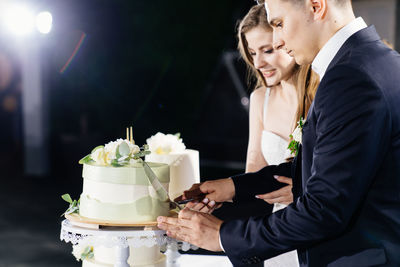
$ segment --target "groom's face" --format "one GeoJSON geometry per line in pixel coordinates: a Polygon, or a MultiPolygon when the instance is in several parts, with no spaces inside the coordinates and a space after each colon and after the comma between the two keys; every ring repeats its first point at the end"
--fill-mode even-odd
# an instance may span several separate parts
{"type": "Polygon", "coordinates": [[[296,62],[301,65],[311,63],[315,57],[318,51],[317,44],[318,31],[315,28],[312,10],[308,0],[299,0],[304,3],[295,3],[295,1],[289,0],[285,1],[281,0],[265,0],[265,6],[267,10],[268,20],[273,28],[274,38],[274,46],[282,48],[290,55],[295,58],[296,62]]]}

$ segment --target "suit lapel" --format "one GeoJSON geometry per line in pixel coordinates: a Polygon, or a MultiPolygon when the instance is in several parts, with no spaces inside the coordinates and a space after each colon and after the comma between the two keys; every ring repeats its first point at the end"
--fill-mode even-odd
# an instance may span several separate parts
{"type": "MultiPolygon", "coordinates": [[[[300,143],[299,148],[298,155],[294,158],[292,168],[292,175],[293,183],[292,192],[294,196],[295,197],[299,197],[302,193],[302,146],[300,143]]],[[[314,100],[310,106],[305,123],[303,126],[307,124],[311,113],[312,113],[314,105],[314,100]]]]}
{"type": "Polygon", "coordinates": [[[292,180],[293,184],[292,191],[294,198],[295,198],[299,197],[302,193],[302,178],[301,174],[302,152],[302,146],[301,143],[299,146],[299,150],[297,156],[294,158],[292,166],[292,180]]]}

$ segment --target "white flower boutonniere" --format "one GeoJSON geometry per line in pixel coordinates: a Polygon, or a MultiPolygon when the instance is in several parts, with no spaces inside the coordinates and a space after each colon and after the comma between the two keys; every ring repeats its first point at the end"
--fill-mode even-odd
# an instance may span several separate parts
{"type": "Polygon", "coordinates": [[[299,121],[297,122],[297,126],[296,128],[290,136],[289,136],[291,140],[288,146],[288,148],[291,152],[292,155],[297,156],[299,148],[299,145],[302,144],[302,131],[305,120],[301,117],[299,121]]]}

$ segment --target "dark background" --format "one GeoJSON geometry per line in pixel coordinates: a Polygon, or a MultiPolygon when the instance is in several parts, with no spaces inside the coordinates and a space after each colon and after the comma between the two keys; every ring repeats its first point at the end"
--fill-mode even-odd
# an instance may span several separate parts
{"type": "Polygon", "coordinates": [[[18,52],[13,41],[3,36],[0,41],[0,171],[0,266],[80,266],[71,254],[71,245],[59,241],[60,216],[68,205],[59,197],[67,192],[77,199],[82,189],[81,168],[77,161],[94,147],[125,136],[125,127],[133,125],[136,144],[144,144],[147,138],[159,131],[165,133],[180,133],[186,146],[200,151],[201,176],[203,180],[224,177],[243,172],[248,138],[248,114],[241,98],[250,92],[245,80],[246,72],[244,64],[237,57],[231,62],[242,83],[244,91],[238,94],[223,58],[237,49],[235,30],[238,19],[244,15],[253,4],[252,0],[240,1],[223,0],[213,1],[170,1],[74,0],[62,1],[29,1],[37,9],[49,10],[54,16],[53,32],[34,41],[40,42],[41,64],[37,66],[43,68],[43,81],[46,88],[48,140],[49,172],[45,175],[27,175],[24,171],[24,147],[23,128],[21,69],[18,52]],[[84,40],[78,52],[64,72],[60,72],[83,35],[84,40]]]}
{"type": "MultiPolygon", "coordinates": [[[[51,34],[32,40],[24,40],[26,47],[31,41],[40,43],[41,64],[37,66],[43,69],[43,83],[47,90],[46,99],[50,106],[44,108],[47,115],[46,125],[49,133],[48,144],[51,174],[62,175],[79,173],[81,167],[75,163],[93,147],[125,136],[125,127],[133,125],[135,142],[143,145],[146,139],[157,132],[172,133],[180,132],[186,147],[199,150],[202,166],[229,166],[241,171],[244,165],[248,131],[248,113],[240,98],[250,93],[245,80],[246,70],[243,62],[237,57],[235,29],[238,19],[246,13],[254,1],[121,1],[97,0],[43,1],[30,2],[38,10],[47,9],[53,14],[54,22],[51,34]],[[231,62],[245,89],[239,94],[233,83],[223,56],[233,53],[236,58],[231,62]],[[60,71],[72,54],[82,35],[84,39],[76,55],[64,71],[60,71]]],[[[19,56],[14,40],[8,40],[6,35],[1,37],[0,48],[0,78],[5,84],[0,86],[0,142],[4,169],[23,172],[23,132],[30,129],[23,129],[21,75],[19,56]]]]}

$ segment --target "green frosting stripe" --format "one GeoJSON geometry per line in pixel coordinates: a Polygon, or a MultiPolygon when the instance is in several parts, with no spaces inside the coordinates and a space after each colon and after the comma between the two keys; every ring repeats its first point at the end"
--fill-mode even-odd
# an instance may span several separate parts
{"type": "MultiPolygon", "coordinates": [[[[147,177],[141,164],[134,164],[130,166],[126,167],[97,166],[95,165],[83,164],[83,173],[82,175],[84,179],[89,179],[95,181],[107,183],[120,184],[151,185],[149,182],[147,177]]],[[[169,183],[170,179],[169,172],[169,166],[166,164],[156,163],[152,163],[148,162],[149,165],[159,179],[161,183],[169,183]]]]}
{"type": "Polygon", "coordinates": [[[141,198],[132,203],[124,204],[120,204],[104,203],[82,194],[80,198],[80,215],[89,218],[116,221],[139,222],[144,222],[155,221],[158,216],[168,216],[169,212],[169,203],[160,201],[149,196],[141,198]]]}

